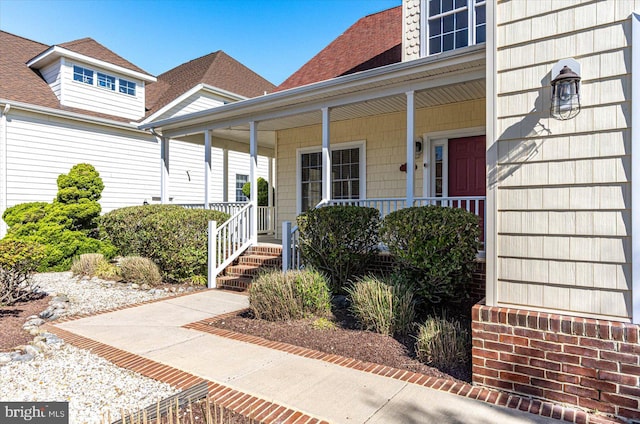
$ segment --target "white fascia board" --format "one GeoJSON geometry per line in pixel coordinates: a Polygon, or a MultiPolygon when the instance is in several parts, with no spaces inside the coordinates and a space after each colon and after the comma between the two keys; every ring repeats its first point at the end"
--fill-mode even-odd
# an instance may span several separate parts
{"type": "Polygon", "coordinates": [[[343,92],[347,91],[356,92],[366,85],[384,84],[385,80],[410,76],[419,70],[423,71],[436,70],[444,67],[467,63],[476,60],[485,60],[485,45],[479,45],[466,48],[462,51],[453,51],[437,55],[389,65],[365,71],[273,93],[237,102],[211,109],[142,125],[141,129],[167,126],[182,123],[186,126],[200,123],[209,119],[219,121],[225,119],[233,119],[242,114],[249,113],[254,114],[298,104],[302,102],[309,96],[315,96],[325,94],[329,96],[334,92],[343,92]]]}
{"type": "Polygon", "coordinates": [[[98,124],[132,131],[149,133],[138,129],[138,122],[121,122],[104,118],[96,117],[79,113],[66,111],[42,106],[8,100],[0,98],[0,106],[10,105],[12,109],[21,110],[49,115],[90,123],[98,124]]]}
{"type": "Polygon", "coordinates": [[[246,100],[250,98],[216,87],[206,84],[200,84],[203,90],[207,91],[215,95],[226,98],[232,101],[237,101],[246,100]]]}
{"type": "Polygon", "coordinates": [[[54,46],[32,59],[26,65],[38,69],[60,57],[63,57],[73,59],[115,72],[148,82],[156,82],[158,78],[136,71],[132,70],[113,64],[68,50],[59,46],[54,46]]]}
{"type": "Polygon", "coordinates": [[[216,87],[201,83],[195,86],[178,97],[142,121],[141,124],[146,124],[154,120],[181,102],[201,91],[209,93],[224,100],[237,101],[249,99],[248,98],[216,87]]]}

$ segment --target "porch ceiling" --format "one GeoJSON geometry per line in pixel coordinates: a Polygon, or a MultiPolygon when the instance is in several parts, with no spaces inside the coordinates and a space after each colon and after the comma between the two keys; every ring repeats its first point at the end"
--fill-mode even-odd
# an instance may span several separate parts
{"type": "MultiPolygon", "coordinates": [[[[416,108],[421,108],[484,98],[486,90],[484,46],[474,46],[463,51],[451,52],[433,57],[395,64],[367,71],[230,104],[213,109],[146,125],[160,130],[168,137],[181,137],[211,129],[213,136],[247,143],[249,136],[248,130],[250,121],[258,122],[258,133],[271,134],[278,130],[318,124],[322,122],[321,108],[327,107],[331,109],[330,118],[332,122],[389,113],[406,111],[406,92],[414,91],[416,108]]],[[[275,135],[258,141],[265,147],[272,147],[275,135]]]]}

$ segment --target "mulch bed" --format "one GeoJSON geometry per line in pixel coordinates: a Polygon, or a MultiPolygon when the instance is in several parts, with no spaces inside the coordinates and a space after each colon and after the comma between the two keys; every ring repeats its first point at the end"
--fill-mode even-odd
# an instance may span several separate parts
{"type": "Polygon", "coordinates": [[[46,309],[51,299],[47,296],[43,296],[35,299],[17,303],[11,306],[0,306],[0,351],[12,351],[16,346],[27,344],[33,340],[33,336],[23,330],[22,326],[26,322],[28,317],[32,315],[37,315],[46,309]]]}
{"type": "Polygon", "coordinates": [[[334,309],[333,315],[329,318],[337,324],[335,329],[319,329],[313,326],[313,319],[306,319],[294,321],[276,322],[255,319],[249,310],[230,317],[211,323],[215,327],[241,333],[260,337],[274,341],[282,342],[314,350],[411,371],[440,378],[469,381],[471,374],[469,369],[448,370],[448,374],[419,362],[416,358],[414,346],[415,338],[411,335],[395,338],[368,331],[360,330],[354,317],[345,309],[334,309]]]}

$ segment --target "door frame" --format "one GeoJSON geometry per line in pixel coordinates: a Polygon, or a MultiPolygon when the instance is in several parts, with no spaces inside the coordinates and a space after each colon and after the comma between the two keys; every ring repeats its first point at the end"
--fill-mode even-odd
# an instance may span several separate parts
{"type": "Polygon", "coordinates": [[[443,146],[443,197],[448,197],[448,182],[449,178],[448,171],[448,140],[452,139],[477,136],[486,136],[486,127],[482,126],[480,127],[473,127],[451,130],[424,133],[422,137],[425,144],[423,150],[423,197],[431,197],[435,195],[435,180],[433,177],[434,167],[431,166],[433,153],[435,146],[443,146]]]}

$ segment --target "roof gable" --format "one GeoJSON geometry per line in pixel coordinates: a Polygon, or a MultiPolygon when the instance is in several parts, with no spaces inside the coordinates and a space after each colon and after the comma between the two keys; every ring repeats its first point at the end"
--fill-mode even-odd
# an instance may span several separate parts
{"type": "Polygon", "coordinates": [[[158,82],[147,85],[147,103],[148,115],[153,114],[176,99],[184,93],[201,84],[221,89],[228,92],[237,94],[244,97],[255,97],[274,90],[275,86],[259,75],[222,51],[216,51],[178,66],[158,76],[158,82]]]}
{"type": "Polygon", "coordinates": [[[401,62],[402,24],[401,5],[393,8],[363,17],[332,42],[280,85],[275,91],[279,91],[296,87],[394,63],[401,62]]]}
{"type": "Polygon", "coordinates": [[[58,46],[79,54],[119,66],[123,68],[141,73],[147,75],[152,75],[123,58],[91,38],[83,38],[80,39],[60,44],[58,46]]]}

